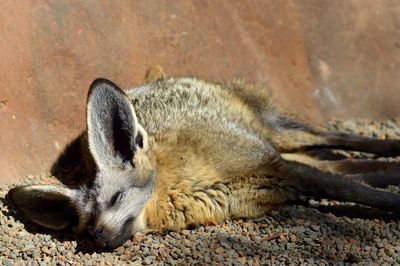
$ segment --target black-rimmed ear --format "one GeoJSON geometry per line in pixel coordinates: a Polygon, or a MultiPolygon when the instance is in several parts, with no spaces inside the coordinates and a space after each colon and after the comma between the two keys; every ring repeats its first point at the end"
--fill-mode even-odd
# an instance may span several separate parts
{"type": "Polygon", "coordinates": [[[76,196],[75,191],[69,189],[63,186],[57,185],[33,185],[31,186],[23,186],[14,188],[9,191],[7,197],[11,204],[15,206],[19,212],[21,212],[23,216],[33,222],[48,228],[58,230],[63,229],[77,221],[76,208],[75,204],[76,200],[76,196]]]}
{"type": "Polygon", "coordinates": [[[87,105],[87,120],[89,147],[95,161],[100,169],[127,163],[131,162],[138,147],[136,140],[138,133],[138,124],[135,112],[125,93],[116,85],[110,81],[105,79],[96,79],[92,84],[89,91],[87,105]]]}

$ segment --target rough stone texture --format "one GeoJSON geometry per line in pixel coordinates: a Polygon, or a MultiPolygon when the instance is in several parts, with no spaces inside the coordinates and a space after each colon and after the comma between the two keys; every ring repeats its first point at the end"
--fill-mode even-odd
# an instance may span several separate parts
{"type": "Polygon", "coordinates": [[[274,92],[279,103],[307,120],[319,123],[333,117],[356,117],[391,118],[399,114],[398,78],[400,58],[400,4],[397,0],[302,1],[298,0],[266,1],[162,1],[153,0],[133,1],[88,1],[76,2],[39,0],[35,1],[0,1],[0,79],[2,83],[0,94],[0,183],[47,170],[63,146],[85,127],[85,99],[88,86],[94,78],[101,76],[110,78],[123,87],[138,85],[143,78],[146,68],[155,63],[160,64],[169,75],[191,75],[214,80],[227,80],[238,77],[260,84],[267,84],[274,92]]]}

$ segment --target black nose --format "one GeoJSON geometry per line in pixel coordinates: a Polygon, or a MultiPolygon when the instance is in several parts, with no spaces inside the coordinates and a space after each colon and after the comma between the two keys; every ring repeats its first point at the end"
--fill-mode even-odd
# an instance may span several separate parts
{"type": "Polygon", "coordinates": [[[95,237],[98,239],[100,239],[104,237],[104,231],[102,227],[100,227],[96,229],[95,232],[95,237]]]}

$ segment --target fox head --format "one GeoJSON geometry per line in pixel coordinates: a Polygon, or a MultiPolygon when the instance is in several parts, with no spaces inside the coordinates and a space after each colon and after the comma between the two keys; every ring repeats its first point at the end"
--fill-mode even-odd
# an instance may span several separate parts
{"type": "Polygon", "coordinates": [[[63,229],[77,221],[79,230],[88,230],[94,238],[98,245],[105,248],[115,248],[122,244],[137,231],[144,230],[143,213],[143,208],[153,192],[156,172],[148,156],[148,136],[143,127],[139,124],[133,107],[126,94],[116,84],[104,79],[97,79],[92,84],[88,93],[87,108],[87,138],[89,152],[95,164],[95,175],[93,181],[74,189],[61,185],[37,185],[17,187],[9,191],[9,198],[25,217],[43,226],[54,229],[63,229]]]}

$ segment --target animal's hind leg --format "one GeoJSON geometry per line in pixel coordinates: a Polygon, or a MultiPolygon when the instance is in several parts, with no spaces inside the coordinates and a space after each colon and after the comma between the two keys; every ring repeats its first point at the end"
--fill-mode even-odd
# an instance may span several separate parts
{"type": "Polygon", "coordinates": [[[365,152],[373,153],[382,156],[395,156],[400,155],[400,140],[381,140],[373,138],[357,136],[357,135],[343,133],[329,132],[315,132],[320,135],[325,139],[327,144],[323,144],[322,146],[326,146],[332,148],[347,150],[355,150],[365,152]]]}
{"type": "Polygon", "coordinates": [[[323,171],[309,165],[293,161],[289,161],[282,158],[273,162],[270,169],[276,177],[282,179],[282,184],[286,185],[287,189],[311,197],[324,198],[342,201],[358,203],[369,206],[388,211],[400,212],[400,195],[377,189],[361,182],[357,179],[346,177],[348,176],[323,171]]]}
{"type": "Polygon", "coordinates": [[[330,161],[328,160],[323,161],[321,160],[317,160],[304,154],[297,154],[293,153],[291,154],[282,154],[283,158],[290,161],[294,161],[306,164],[314,167],[320,170],[329,172],[342,174],[346,177],[361,181],[374,187],[378,187],[383,188],[389,185],[400,185],[400,162],[393,162],[370,160],[361,160],[348,158],[348,159],[330,161]]]}
{"type": "Polygon", "coordinates": [[[333,149],[352,150],[373,153],[382,156],[395,156],[400,155],[400,140],[381,140],[368,137],[364,137],[351,134],[322,131],[320,131],[309,129],[305,130],[301,129],[287,129],[277,133],[273,138],[273,141],[278,150],[282,152],[293,152],[306,151],[326,148],[333,149]]]}
{"type": "Polygon", "coordinates": [[[361,174],[352,174],[346,175],[346,177],[361,181],[374,187],[383,188],[384,188],[390,185],[394,185],[399,186],[400,184],[400,168],[395,168],[397,169],[391,169],[383,171],[379,171],[361,174]]]}
{"type": "Polygon", "coordinates": [[[348,174],[353,174],[366,173],[378,171],[385,171],[397,169],[400,169],[400,162],[387,161],[369,160],[358,159],[348,158],[340,160],[320,160],[316,159],[312,156],[306,154],[300,153],[281,153],[282,157],[286,159],[291,161],[295,161],[307,164],[315,167],[321,170],[328,171],[335,173],[348,174]]]}

